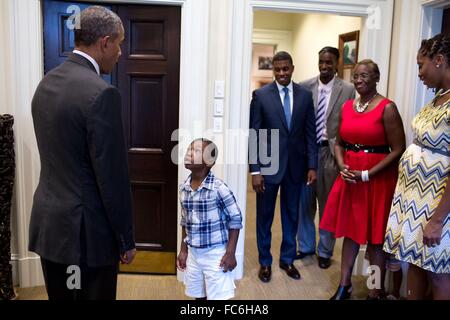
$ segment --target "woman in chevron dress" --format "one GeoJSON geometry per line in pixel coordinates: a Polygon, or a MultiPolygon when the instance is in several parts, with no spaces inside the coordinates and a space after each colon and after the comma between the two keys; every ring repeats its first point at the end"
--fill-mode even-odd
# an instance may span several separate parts
{"type": "Polygon", "coordinates": [[[397,259],[409,263],[407,285],[408,299],[423,299],[430,282],[434,299],[450,299],[450,185],[449,181],[450,167],[450,38],[441,34],[423,41],[417,57],[419,69],[419,77],[428,87],[440,89],[433,100],[426,105],[415,117],[412,124],[414,143],[410,145],[401,158],[399,166],[399,175],[387,227],[384,248],[386,252],[394,254],[397,259]]]}

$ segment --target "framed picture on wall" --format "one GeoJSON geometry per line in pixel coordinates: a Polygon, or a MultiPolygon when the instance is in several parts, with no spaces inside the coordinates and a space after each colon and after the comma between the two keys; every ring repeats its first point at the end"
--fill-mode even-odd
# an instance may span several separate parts
{"type": "Polygon", "coordinates": [[[339,35],[339,48],[340,56],[338,66],[338,76],[344,80],[351,81],[352,72],[355,65],[358,61],[359,37],[359,30],[339,35]]]}

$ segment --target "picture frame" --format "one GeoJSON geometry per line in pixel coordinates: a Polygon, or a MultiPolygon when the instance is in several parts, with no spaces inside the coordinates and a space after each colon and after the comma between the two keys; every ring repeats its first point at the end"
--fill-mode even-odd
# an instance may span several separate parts
{"type": "Polygon", "coordinates": [[[340,55],[338,65],[338,77],[339,77],[347,81],[351,82],[352,72],[355,66],[358,61],[359,41],[359,36],[360,30],[355,31],[339,35],[339,51],[340,55]]]}

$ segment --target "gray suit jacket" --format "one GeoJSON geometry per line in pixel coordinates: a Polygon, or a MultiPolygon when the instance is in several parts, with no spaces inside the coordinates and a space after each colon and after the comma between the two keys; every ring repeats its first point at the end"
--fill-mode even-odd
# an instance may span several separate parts
{"type": "Polygon", "coordinates": [[[41,169],[39,183],[34,195],[29,232],[29,250],[35,252],[45,259],[62,264],[79,264],[81,260],[91,267],[114,265],[119,262],[119,254],[134,247],[131,204],[131,193],[128,172],[127,155],[122,120],[121,96],[117,89],[107,84],[96,72],[93,65],[81,55],[72,54],[67,61],[48,73],[38,85],[32,101],[32,114],[41,163],[41,169]]]}
{"type": "MultiPolygon", "coordinates": [[[[329,141],[329,147],[332,154],[334,155],[334,146],[338,132],[340,112],[345,101],[355,98],[355,90],[353,84],[336,77],[335,78],[326,115],[327,119],[327,133],[329,141]]],[[[315,111],[317,111],[318,97],[319,77],[317,76],[299,83],[312,92],[315,111]]]]}

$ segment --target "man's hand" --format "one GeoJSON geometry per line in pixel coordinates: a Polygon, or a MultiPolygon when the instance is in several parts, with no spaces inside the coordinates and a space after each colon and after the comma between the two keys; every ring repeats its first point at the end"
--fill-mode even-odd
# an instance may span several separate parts
{"type": "Polygon", "coordinates": [[[134,259],[134,258],[136,254],[136,248],[129,250],[124,253],[121,256],[120,254],[120,259],[122,264],[131,264],[134,259]]]}
{"type": "Polygon", "coordinates": [[[237,266],[237,262],[234,253],[225,253],[221,260],[220,265],[220,266],[223,270],[223,272],[231,271],[237,266]]]}
{"type": "Polygon", "coordinates": [[[265,191],[264,180],[263,176],[260,174],[255,174],[257,175],[252,175],[252,182],[253,190],[258,193],[262,193],[265,191]]]}
{"type": "Polygon", "coordinates": [[[181,271],[185,271],[186,267],[186,264],[188,253],[187,251],[181,250],[177,258],[176,265],[177,265],[177,269],[181,271]]]}
{"type": "Polygon", "coordinates": [[[309,171],[308,169],[307,178],[307,185],[311,185],[315,183],[317,179],[317,175],[315,170],[311,169],[309,171]]]}

